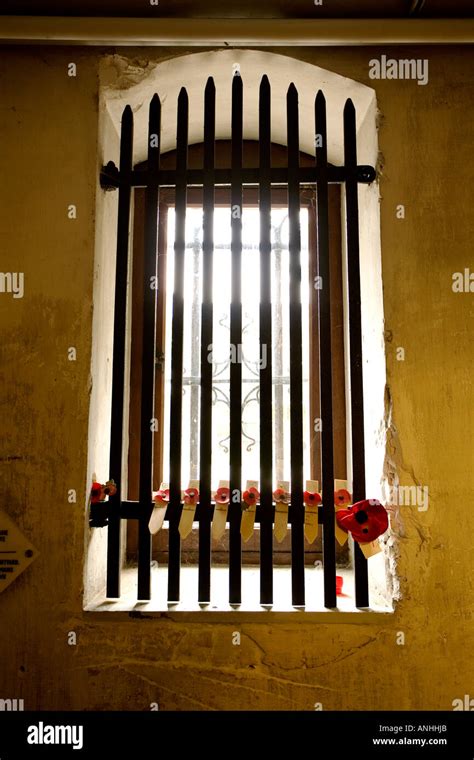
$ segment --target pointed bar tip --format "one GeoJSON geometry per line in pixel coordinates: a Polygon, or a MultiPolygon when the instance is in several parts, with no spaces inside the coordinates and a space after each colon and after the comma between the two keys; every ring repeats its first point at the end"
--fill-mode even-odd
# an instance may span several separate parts
{"type": "Polygon", "coordinates": [[[289,86],[287,92],[287,98],[290,99],[298,99],[298,92],[296,87],[294,83],[292,82],[289,86]]]}
{"type": "Polygon", "coordinates": [[[269,79],[267,75],[263,75],[260,83],[259,94],[259,100],[260,116],[264,113],[269,113],[271,109],[271,90],[270,83],[269,79]]]}
{"type": "Polygon", "coordinates": [[[355,114],[355,107],[353,102],[351,98],[348,98],[345,103],[344,110],[344,112],[349,112],[353,111],[355,114]]]}
{"type": "Polygon", "coordinates": [[[242,77],[240,71],[235,71],[233,76],[232,79],[232,87],[242,87],[242,77]]]}
{"type": "Polygon", "coordinates": [[[150,118],[158,118],[161,110],[161,102],[159,97],[157,93],[155,93],[152,98],[149,105],[149,110],[150,118]]]}
{"type": "Polygon", "coordinates": [[[180,90],[178,98],[178,102],[183,101],[188,101],[188,95],[186,87],[183,86],[180,90]]]}
{"type": "Polygon", "coordinates": [[[320,89],[319,89],[316,96],[316,103],[319,104],[326,103],[326,99],[322,90],[320,89]]]}
{"type": "Polygon", "coordinates": [[[205,90],[207,91],[213,89],[211,90],[215,90],[215,82],[213,77],[211,76],[209,76],[207,80],[205,90]]]}

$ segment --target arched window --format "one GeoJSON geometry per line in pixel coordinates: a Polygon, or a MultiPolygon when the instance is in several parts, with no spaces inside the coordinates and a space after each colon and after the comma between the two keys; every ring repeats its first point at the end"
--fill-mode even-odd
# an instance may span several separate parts
{"type": "MultiPolygon", "coordinates": [[[[371,89],[291,58],[252,51],[223,51],[181,57],[158,65],[153,75],[126,91],[105,91],[102,134],[123,108],[124,98],[136,113],[132,173],[131,144],[119,171],[108,166],[102,174],[103,186],[120,186],[118,251],[128,264],[129,290],[116,299],[114,343],[125,341],[120,352],[123,371],[118,380],[115,355],[113,388],[123,384],[124,408],[113,403],[111,457],[121,485],[109,508],[107,580],[108,597],[118,596],[121,562],[120,522],[129,517],[128,558],[133,561],[138,546],[138,598],[150,598],[150,564],[152,544],[148,530],[148,497],[143,497],[143,450],[155,451],[147,466],[152,491],[170,484],[174,511],[168,506],[169,538],[158,534],[154,551],[160,565],[168,563],[168,602],[178,602],[181,558],[197,565],[200,604],[211,603],[211,521],[217,513],[212,496],[223,482],[238,494],[238,520],[232,501],[229,507],[229,532],[214,541],[215,560],[230,552],[230,603],[241,603],[241,510],[244,489],[253,483],[262,489],[257,520],[259,540],[249,544],[247,559],[260,559],[260,604],[274,605],[272,566],[291,558],[293,606],[305,606],[305,561],[326,566],[320,586],[326,606],[336,606],[333,485],[354,485],[354,498],[379,481],[383,457],[379,441],[367,439],[367,427],[376,429],[383,413],[384,364],[378,343],[382,324],[378,237],[378,200],[373,169],[362,161],[376,157],[375,100],[371,89]],[[156,85],[162,106],[158,149],[162,182],[155,199],[156,217],[150,215],[142,186],[150,186],[146,154],[145,104],[156,85]],[[244,82],[240,202],[234,207],[235,174],[231,90],[236,76],[244,82]],[[331,497],[318,512],[325,539],[303,547],[311,508],[302,502],[304,488],[319,490],[326,479],[331,497]],[[203,490],[197,514],[200,523],[195,544],[183,526],[186,510],[181,493],[200,479],[203,490]],[[145,287],[153,237],[157,245],[157,289],[154,345],[150,349],[150,313],[141,307],[150,298],[145,287]],[[156,368],[151,437],[145,447],[143,377],[152,349],[156,368]],[[231,220],[236,207],[240,216],[239,342],[233,341],[235,224],[231,220]],[[272,493],[279,487],[291,492],[286,542],[274,553],[278,506],[272,493]],[[240,365],[239,487],[232,473],[235,445],[235,364],[240,365]],[[203,77],[212,73],[217,98],[212,109],[212,136],[206,136],[203,77]],[[133,245],[128,246],[124,184],[133,188],[133,245]],[[269,72],[271,99],[262,121],[261,72],[269,72]],[[363,331],[359,291],[370,294],[371,324],[363,331]],[[320,135],[314,108],[318,83],[331,95],[319,110],[320,135]],[[176,101],[181,84],[186,91],[186,106],[176,124],[176,101]],[[117,333],[117,316],[129,301],[122,322],[127,334],[117,333]],[[376,351],[361,363],[362,340],[376,351]],[[268,145],[267,164],[262,165],[262,133],[268,145]],[[206,251],[212,250],[212,267],[203,271],[206,251]],[[172,276],[177,251],[180,251],[178,280],[172,276]],[[286,99],[287,83],[293,84],[291,108],[286,99]],[[364,407],[363,382],[368,378],[368,404],[364,407]],[[175,411],[179,410],[178,434],[173,439],[175,411]],[[344,109],[348,96],[356,102],[357,123],[352,104],[344,109]],[[359,237],[357,203],[364,218],[359,237]],[[268,267],[252,266],[266,255],[268,267]],[[179,230],[174,230],[174,205],[177,209],[179,230]],[[183,138],[189,146],[183,167],[183,138]],[[380,469],[369,473],[368,458],[380,469]],[[121,443],[114,434],[114,428],[124,434],[121,443]],[[269,288],[261,288],[265,271],[269,288]]],[[[358,545],[355,549],[356,606],[368,606],[367,563],[358,545]]],[[[110,241],[103,240],[98,257],[110,254],[110,241]]],[[[348,565],[346,546],[337,555],[348,565]]]]}

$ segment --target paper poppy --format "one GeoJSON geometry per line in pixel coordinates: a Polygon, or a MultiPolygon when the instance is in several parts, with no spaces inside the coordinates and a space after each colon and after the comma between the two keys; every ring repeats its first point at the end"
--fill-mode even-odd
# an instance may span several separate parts
{"type": "Polygon", "coordinates": [[[225,504],[229,503],[230,499],[230,489],[226,487],[221,487],[216,490],[215,496],[215,502],[219,504],[225,504]]]}
{"type": "Polygon", "coordinates": [[[360,543],[369,543],[377,538],[387,530],[388,526],[388,513],[381,503],[374,499],[359,501],[346,509],[341,509],[336,512],[336,519],[340,528],[346,532],[350,532],[354,540],[360,543]]]}
{"type": "Polygon", "coordinates": [[[167,504],[169,501],[169,489],[162,489],[164,490],[159,490],[154,497],[154,501],[158,504],[163,506],[167,504]]]}
{"type": "Polygon", "coordinates": [[[315,506],[321,504],[322,500],[321,496],[318,492],[304,491],[303,498],[305,506],[315,506]]]}
{"type": "Polygon", "coordinates": [[[184,503],[187,505],[196,505],[199,499],[199,493],[198,489],[194,488],[189,488],[184,491],[184,503]]]}
{"type": "Polygon", "coordinates": [[[92,504],[99,503],[101,500],[102,488],[102,484],[101,484],[97,482],[93,482],[92,484],[90,498],[92,504]]]}
{"type": "Polygon", "coordinates": [[[340,507],[344,507],[350,504],[352,500],[351,494],[345,489],[339,489],[334,492],[334,502],[335,506],[340,507]]]}
{"type": "Polygon", "coordinates": [[[283,489],[279,488],[273,492],[273,498],[276,503],[279,503],[288,504],[290,500],[290,494],[283,489]]]}
{"type": "Polygon", "coordinates": [[[89,526],[92,528],[99,528],[108,525],[109,506],[106,502],[107,496],[116,494],[117,489],[115,483],[111,479],[105,485],[94,481],[91,486],[90,501],[89,526]]]}
{"type": "Polygon", "coordinates": [[[256,505],[260,497],[259,491],[254,487],[252,487],[245,491],[244,492],[242,498],[244,503],[248,506],[256,505]]]}
{"type": "Polygon", "coordinates": [[[90,498],[91,504],[96,504],[105,501],[107,496],[113,496],[117,491],[116,483],[112,480],[108,480],[106,484],[101,484],[97,482],[92,483],[90,498]]]}

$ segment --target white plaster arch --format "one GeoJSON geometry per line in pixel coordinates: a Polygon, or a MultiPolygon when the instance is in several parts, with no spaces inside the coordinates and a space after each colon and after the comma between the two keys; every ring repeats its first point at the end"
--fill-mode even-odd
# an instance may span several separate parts
{"type": "Polygon", "coordinates": [[[213,76],[216,87],[216,139],[229,139],[231,135],[231,95],[234,64],[239,64],[244,86],[244,139],[258,140],[258,107],[259,85],[263,75],[268,74],[272,90],[272,142],[286,146],[286,92],[292,81],[299,92],[300,146],[302,151],[314,155],[314,100],[318,90],[322,88],[327,101],[328,139],[328,156],[330,163],[339,164],[343,162],[343,107],[347,98],[353,98],[357,116],[359,163],[376,163],[376,133],[375,122],[376,106],[375,91],[365,85],[314,65],[284,55],[255,50],[226,49],[178,56],[158,63],[147,62],[141,68],[119,55],[109,56],[105,62],[107,73],[102,91],[106,108],[116,129],[119,130],[121,115],[126,104],[131,105],[135,118],[134,159],[138,163],[146,158],[148,105],[153,95],[157,91],[162,103],[162,152],[175,148],[177,99],[181,87],[186,87],[189,97],[189,144],[203,142],[204,87],[209,76],[213,76]]]}

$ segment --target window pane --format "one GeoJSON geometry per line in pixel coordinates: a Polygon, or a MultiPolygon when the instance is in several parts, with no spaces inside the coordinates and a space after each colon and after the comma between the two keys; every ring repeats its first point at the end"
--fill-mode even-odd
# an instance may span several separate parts
{"type": "MultiPolygon", "coordinates": [[[[229,436],[230,364],[235,361],[242,361],[242,424],[242,475],[244,484],[247,479],[259,480],[259,373],[261,364],[267,361],[269,348],[259,344],[259,309],[260,291],[259,236],[260,222],[258,208],[243,209],[242,294],[243,332],[241,346],[230,347],[230,305],[231,293],[230,208],[216,208],[214,217],[213,330],[213,343],[207,352],[213,364],[213,442],[212,487],[216,488],[220,480],[229,480],[229,436]]],[[[190,479],[199,479],[200,346],[202,278],[202,208],[188,207],[186,230],[184,327],[182,461],[182,488],[186,487],[190,479]]],[[[286,208],[273,208],[272,213],[272,245],[273,395],[274,480],[290,480],[290,404],[289,381],[291,354],[289,340],[289,291],[288,212],[286,208]]],[[[309,416],[309,312],[308,213],[304,208],[301,212],[302,319],[303,328],[304,468],[309,478],[310,421],[309,416]]],[[[165,387],[164,454],[163,470],[165,482],[169,477],[169,412],[170,402],[172,300],[174,278],[174,210],[170,209],[168,219],[165,387]]]]}

